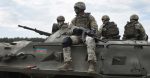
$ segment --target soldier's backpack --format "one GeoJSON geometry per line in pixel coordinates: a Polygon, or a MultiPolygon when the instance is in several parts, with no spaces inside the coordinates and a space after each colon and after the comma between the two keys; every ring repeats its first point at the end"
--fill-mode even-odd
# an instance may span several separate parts
{"type": "Polygon", "coordinates": [[[110,37],[117,36],[119,35],[119,30],[117,26],[114,22],[110,22],[106,23],[103,27],[102,32],[102,36],[107,37],[109,37],[112,36],[110,37]]]}
{"type": "Polygon", "coordinates": [[[137,32],[138,33],[135,27],[135,24],[130,22],[127,22],[126,26],[125,24],[125,29],[124,34],[125,32],[126,37],[136,37],[137,32]]]}

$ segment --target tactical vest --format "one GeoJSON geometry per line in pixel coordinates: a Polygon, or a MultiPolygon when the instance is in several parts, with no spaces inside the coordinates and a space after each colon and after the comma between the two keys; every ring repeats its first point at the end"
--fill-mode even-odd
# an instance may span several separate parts
{"type": "Polygon", "coordinates": [[[128,22],[125,26],[125,32],[124,32],[127,38],[133,38],[138,36],[138,31],[135,27],[135,23],[128,22]]]}
{"type": "Polygon", "coordinates": [[[90,17],[89,19],[90,13],[85,13],[84,15],[80,16],[76,16],[75,19],[75,26],[87,28],[91,29],[90,22],[90,17]]]}
{"type": "Polygon", "coordinates": [[[119,31],[115,23],[113,22],[110,22],[106,23],[103,27],[102,32],[102,36],[107,37],[111,37],[119,35],[119,31]]]}

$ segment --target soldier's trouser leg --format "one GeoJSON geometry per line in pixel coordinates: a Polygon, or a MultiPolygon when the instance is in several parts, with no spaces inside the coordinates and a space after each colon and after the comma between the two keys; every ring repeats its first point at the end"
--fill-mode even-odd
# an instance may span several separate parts
{"type": "Polygon", "coordinates": [[[63,50],[64,62],[72,61],[71,56],[71,47],[69,47],[73,44],[78,44],[79,43],[79,39],[78,36],[69,36],[71,37],[66,37],[63,42],[63,50]]]}
{"type": "Polygon", "coordinates": [[[89,73],[95,72],[95,65],[97,60],[96,57],[95,51],[96,45],[95,40],[91,37],[87,36],[86,39],[87,50],[88,56],[89,69],[88,70],[89,73]]]}
{"type": "Polygon", "coordinates": [[[70,47],[72,44],[72,39],[70,37],[66,37],[66,39],[65,37],[62,44],[63,46],[63,53],[64,61],[64,65],[60,66],[59,69],[60,70],[64,70],[65,71],[70,69],[71,67],[71,61],[72,63],[71,54],[71,47],[70,47]]]}
{"type": "Polygon", "coordinates": [[[72,61],[71,56],[71,47],[64,47],[63,50],[64,62],[71,62],[72,61]]]}
{"type": "Polygon", "coordinates": [[[77,44],[78,42],[78,37],[76,36],[70,36],[72,37],[68,37],[64,38],[62,45],[63,45],[63,51],[64,61],[64,65],[58,68],[61,70],[69,70],[70,66],[71,62],[72,64],[71,51],[71,47],[69,47],[73,44],[77,44]]]}

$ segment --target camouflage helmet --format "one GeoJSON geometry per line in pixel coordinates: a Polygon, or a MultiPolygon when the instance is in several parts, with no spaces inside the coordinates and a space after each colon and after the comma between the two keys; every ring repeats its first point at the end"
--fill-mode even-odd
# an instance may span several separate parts
{"type": "Polygon", "coordinates": [[[130,16],[130,19],[133,20],[138,20],[139,19],[138,15],[134,14],[130,16]]]}
{"type": "Polygon", "coordinates": [[[76,3],[75,3],[74,7],[78,7],[80,9],[85,10],[86,8],[85,3],[83,2],[78,2],[76,3]]]}
{"type": "Polygon", "coordinates": [[[57,21],[65,21],[65,20],[64,16],[58,16],[57,19],[57,21]]]}
{"type": "Polygon", "coordinates": [[[102,15],[102,20],[110,20],[109,16],[108,15],[104,15],[103,17],[102,15]]]}

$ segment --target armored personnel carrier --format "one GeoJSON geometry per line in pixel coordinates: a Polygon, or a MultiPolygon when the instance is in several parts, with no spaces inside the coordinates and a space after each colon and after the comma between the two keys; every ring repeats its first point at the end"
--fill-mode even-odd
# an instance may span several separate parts
{"type": "Polygon", "coordinates": [[[65,36],[66,35],[60,34],[66,31],[66,29],[62,29],[64,30],[59,30],[55,33],[51,35],[43,42],[20,41],[9,43],[0,43],[0,78],[146,78],[150,77],[149,75],[150,71],[150,43],[149,43],[145,41],[120,41],[122,40],[115,41],[111,41],[103,42],[101,41],[97,42],[96,53],[98,61],[96,65],[96,73],[92,73],[92,74],[87,72],[88,66],[87,59],[87,55],[86,48],[85,44],[73,45],[72,48],[72,57],[73,62],[72,67],[73,67],[73,71],[59,71],[58,68],[59,66],[63,65],[63,61],[62,46],[61,44],[62,40],[65,36]]]}

